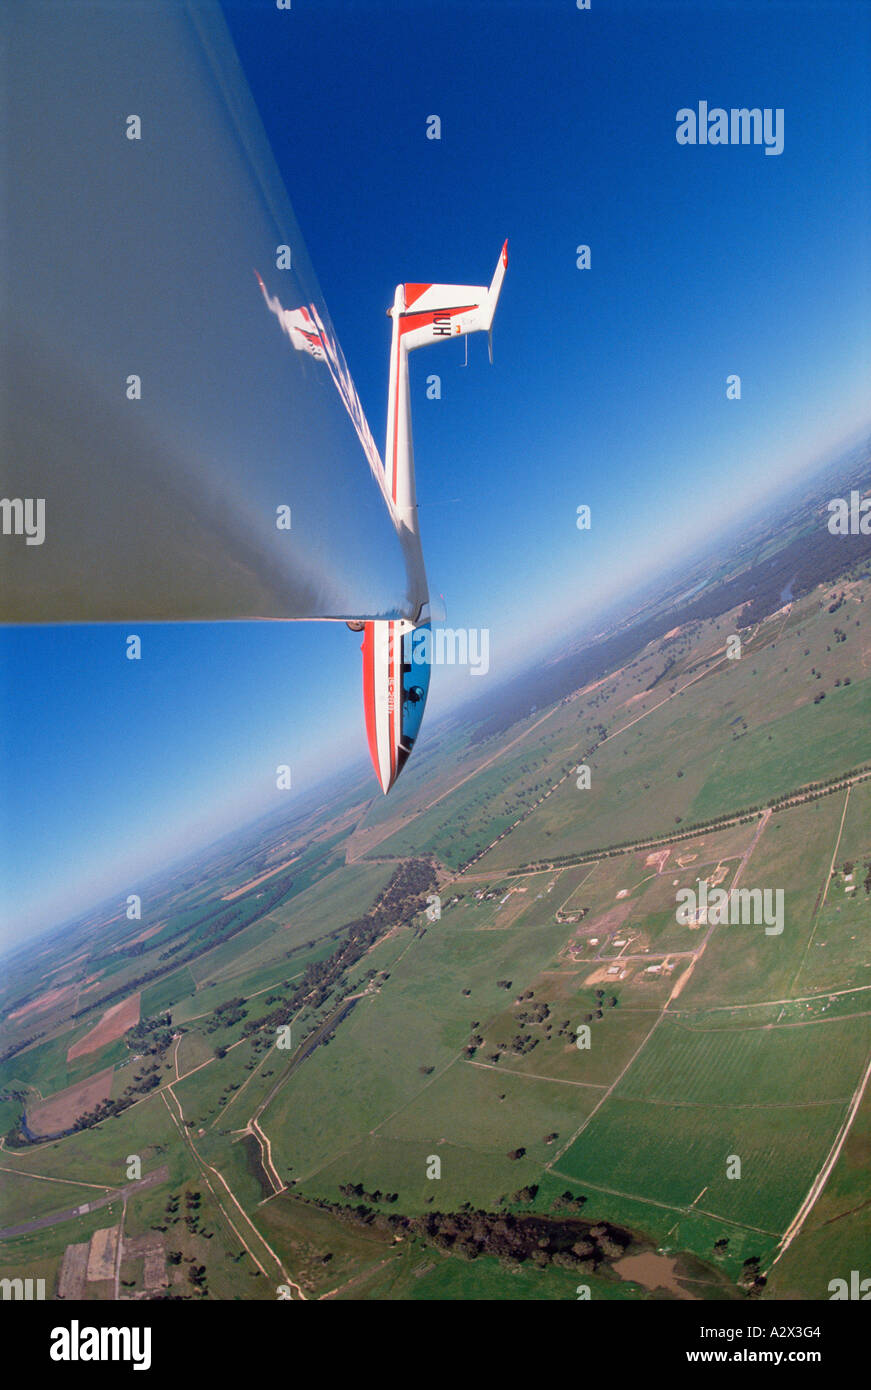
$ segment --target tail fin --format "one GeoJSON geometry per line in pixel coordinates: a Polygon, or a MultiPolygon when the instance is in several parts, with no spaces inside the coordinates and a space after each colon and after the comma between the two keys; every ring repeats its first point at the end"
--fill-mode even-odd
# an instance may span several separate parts
{"type": "Polygon", "coordinates": [[[502,286],[508,261],[507,252],[507,238],[503,246],[488,292],[489,316],[488,330],[492,325],[492,321],[501,291],[502,286]]]}
{"type": "Polygon", "coordinates": [[[448,338],[491,329],[507,263],[507,240],[503,246],[490,287],[425,283],[407,283],[402,288],[404,295],[398,297],[390,313],[399,317],[399,329],[404,346],[409,350],[448,338]]]}

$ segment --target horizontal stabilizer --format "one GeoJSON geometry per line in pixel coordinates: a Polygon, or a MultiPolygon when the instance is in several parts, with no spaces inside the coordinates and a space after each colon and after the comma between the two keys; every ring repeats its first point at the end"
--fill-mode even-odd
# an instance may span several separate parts
{"type": "Polygon", "coordinates": [[[402,291],[390,312],[399,319],[399,329],[403,344],[407,350],[470,333],[490,330],[498,301],[507,264],[507,240],[502,249],[490,286],[410,282],[401,287],[402,291]]]}

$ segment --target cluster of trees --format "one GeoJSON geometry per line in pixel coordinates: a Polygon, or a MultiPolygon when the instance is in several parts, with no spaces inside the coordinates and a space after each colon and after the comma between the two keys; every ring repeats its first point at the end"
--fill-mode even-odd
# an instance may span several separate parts
{"type": "MultiPolygon", "coordinates": [[[[519,1031],[525,1025],[545,1025],[545,1031],[548,1036],[552,1033],[553,1025],[547,1021],[551,1016],[550,1005],[542,1000],[533,1008],[520,1010],[515,1016],[519,1029],[510,1042],[500,1041],[495,1044],[497,1051],[489,1056],[488,1060],[498,1063],[502,1054],[509,1051],[520,1056],[530,1053],[538,1044],[541,1039],[533,1037],[532,1033],[519,1031]]],[[[479,1026],[477,1021],[472,1024],[472,1033],[464,1049],[466,1056],[471,1059],[484,1042],[484,1037],[475,1031],[479,1026]]],[[[534,999],[534,991],[530,989],[525,991],[518,997],[517,1005],[534,999]]],[[[561,1026],[558,1035],[562,1035],[564,1031],[570,1031],[570,1020],[565,1020],[561,1026]]],[[[498,981],[497,984],[510,989],[511,981],[498,981]]]]}
{"type": "Polygon", "coordinates": [[[339,1186],[339,1192],[349,1199],[361,1200],[371,1204],[385,1203],[394,1205],[398,1199],[398,1193],[382,1193],[380,1189],[370,1192],[366,1191],[360,1183],[347,1183],[339,1186]]]}
{"type": "Polygon", "coordinates": [[[146,940],[139,940],[125,947],[120,947],[113,953],[116,958],[135,958],[142,955],[151,948],[146,940]]]}
{"type": "MultiPolygon", "coordinates": [[[[556,1217],[472,1209],[468,1203],[456,1212],[430,1212],[418,1217],[381,1213],[363,1204],[345,1206],[315,1198],[314,1205],[328,1211],[347,1224],[367,1227],[386,1237],[416,1237],[437,1249],[472,1261],[482,1255],[495,1257],[512,1268],[528,1262],[542,1268],[552,1265],[581,1272],[591,1272],[623,1255],[631,1243],[631,1233],[606,1223],[591,1224],[571,1217],[556,1217]]],[[[512,1200],[525,1204],[534,1199],[538,1188],[531,1186],[519,1190],[512,1200]]]]}
{"type": "Polygon", "coordinates": [[[216,1006],[204,1027],[205,1033],[211,1033],[219,1029],[233,1026],[247,1017],[247,1010],[244,1006],[247,1002],[245,996],[236,996],[216,1006]]]}
{"type": "MultiPolygon", "coordinates": [[[[186,1214],[182,1217],[179,1211],[179,1193],[171,1193],[165,1206],[165,1220],[163,1224],[153,1224],[152,1229],[164,1233],[169,1227],[182,1220],[190,1233],[199,1235],[211,1240],[213,1233],[199,1227],[202,1197],[199,1191],[186,1191],[185,1198],[186,1214]]],[[[181,1252],[174,1252],[176,1259],[171,1252],[169,1257],[170,1263],[179,1264],[181,1257],[181,1252]]]]}
{"type": "Polygon", "coordinates": [[[516,1014],[516,1019],[519,1024],[523,1024],[528,1023],[537,1024],[545,1022],[550,1017],[550,1009],[548,1004],[544,1002],[540,1002],[535,1008],[529,1011],[521,1011],[516,1014]]]}
{"type": "Polygon", "coordinates": [[[124,1042],[131,1052],[150,1055],[161,1055],[170,1045],[172,1040],[171,1015],[167,1010],[163,1015],[141,1021],[129,1029],[124,1035],[124,1042]]]}
{"type": "Polygon", "coordinates": [[[611,996],[605,999],[604,989],[598,988],[595,992],[596,1004],[595,1012],[590,1012],[584,1015],[582,1020],[585,1025],[603,1017],[603,1010],[606,1008],[613,1008],[617,1006],[618,1000],[616,996],[611,996]]]}
{"type": "Polygon", "coordinates": [[[0,1055],[0,1064],[2,1064],[33,1044],[41,1038],[45,1036],[45,1029],[32,1035],[15,1044],[11,1045],[4,1051],[0,1055]]]}
{"type": "Polygon", "coordinates": [[[669,673],[676,665],[676,655],[671,655],[666,658],[662,671],[643,689],[645,694],[652,692],[658,684],[666,678],[669,673]]]}
{"type": "Polygon", "coordinates": [[[516,1191],[511,1197],[509,1202],[504,1202],[503,1205],[526,1206],[531,1205],[534,1201],[537,1195],[539,1188],[537,1184],[530,1184],[516,1191]]]}
{"type": "Polygon", "coordinates": [[[759,1257],[753,1256],[745,1260],[738,1281],[739,1287],[751,1296],[758,1295],[766,1285],[767,1280],[761,1272],[759,1257]]]}
{"type": "Polygon", "coordinates": [[[185,1203],[187,1211],[183,1221],[192,1235],[196,1233],[207,1234],[199,1231],[199,1222],[201,1215],[201,1193],[197,1191],[187,1191],[185,1195],[185,1203]]]}
{"type": "Polygon", "coordinates": [[[553,1204],[554,1210],[561,1212],[579,1213],[586,1202],[586,1197],[580,1194],[573,1194],[571,1190],[567,1190],[556,1199],[553,1204]]]}
{"type": "Polygon", "coordinates": [[[242,1030],[245,1037],[257,1032],[273,1032],[277,1027],[287,1023],[288,1019],[305,1001],[315,1010],[322,1005],[345,974],[366,954],[370,947],[389,927],[409,923],[425,909],[427,895],[437,887],[437,875],[430,860],[416,859],[401,863],[382,892],[364,916],[349,923],[342,929],[345,939],[330,956],[308,965],[297,987],[279,1006],[257,1019],[248,1019],[242,1030]]]}
{"type": "Polygon", "coordinates": [[[161,953],[158,957],[158,961],[162,962],[169,959],[183,949],[187,943],[186,940],[182,940],[161,953]]]}

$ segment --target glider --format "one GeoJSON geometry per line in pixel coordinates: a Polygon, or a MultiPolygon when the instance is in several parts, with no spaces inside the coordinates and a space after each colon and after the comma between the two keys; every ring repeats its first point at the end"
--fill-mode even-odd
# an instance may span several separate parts
{"type": "Polygon", "coordinates": [[[481,331],[490,334],[490,360],[492,364],[492,325],[507,265],[507,242],[504,242],[490,286],[404,282],[396,287],[393,304],[387,311],[392,320],[392,331],[385,459],[382,465],[350,378],[314,305],[288,310],[268,294],[260,274],[256,274],[264,299],[296,350],[325,361],[371,463],[374,452],[408,564],[412,618],[373,620],[347,619],[349,628],[363,631],[363,697],[366,732],[371,759],[383,793],[389,792],[407,761],[419,733],[429,688],[431,608],[419,531],[412,440],[408,355],[415,349],[481,331]]]}

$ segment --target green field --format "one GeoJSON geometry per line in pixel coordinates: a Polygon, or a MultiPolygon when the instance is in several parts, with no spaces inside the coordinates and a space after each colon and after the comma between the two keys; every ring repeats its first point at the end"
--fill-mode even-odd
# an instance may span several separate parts
{"type": "Polygon", "coordinates": [[[754,1108],[740,1106],[664,1104],[612,1098],[558,1163],[558,1172],[584,1187],[584,1183],[664,1203],[678,1215],[697,1201],[702,1211],[769,1236],[780,1235],[799,1206],[826,1154],[834,1132],[847,1107],[842,1103],[754,1108]],[[741,1178],[727,1178],[727,1160],[734,1154],[741,1160],[741,1178]]]}

